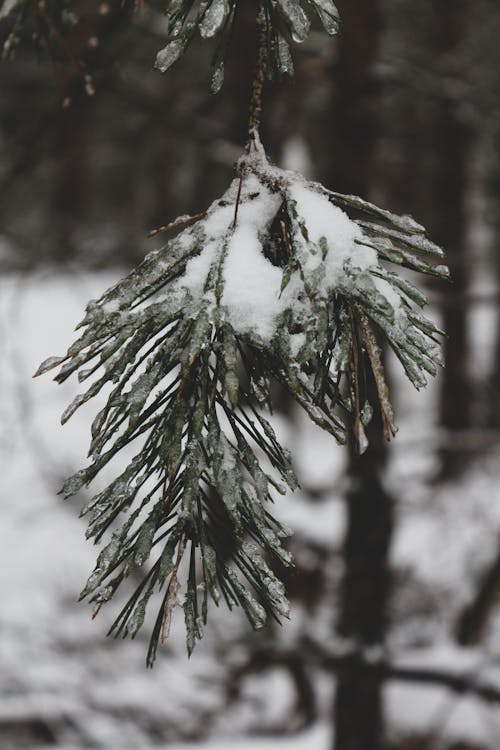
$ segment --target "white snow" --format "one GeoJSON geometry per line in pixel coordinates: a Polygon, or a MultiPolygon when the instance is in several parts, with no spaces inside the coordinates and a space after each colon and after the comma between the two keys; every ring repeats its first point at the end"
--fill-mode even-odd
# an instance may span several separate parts
{"type": "MultiPolygon", "coordinates": [[[[223,264],[223,290],[220,302],[235,330],[241,334],[254,334],[269,345],[276,333],[280,316],[287,310],[310,316],[303,293],[304,285],[300,272],[294,271],[288,284],[282,292],[283,270],[272,263],[264,254],[263,242],[284,201],[279,191],[269,188],[272,183],[279,184],[290,200],[295,203],[299,218],[309,233],[308,239],[301,236],[295,238],[300,265],[306,278],[318,271],[318,292],[326,300],[337,287],[351,291],[355,282],[346,267],[364,270],[380,269],[375,250],[358,243],[363,239],[363,232],[345,212],[333,204],[311,184],[295,172],[281,170],[268,164],[262,153],[247,157],[249,164],[255,166],[257,174],[246,168],[241,177],[234,180],[223,198],[212,205],[200,225],[205,237],[198,254],[188,261],[184,274],[177,283],[176,288],[188,290],[194,300],[204,298],[213,307],[216,303],[214,283],[208,284],[209,273],[223,264]]],[[[395,309],[399,304],[399,296],[388,283],[373,277],[377,287],[395,309]]],[[[291,343],[295,351],[299,345],[296,335],[291,343]]],[[[189,230],[180,238],[187,240],[191,235],[189,230]]]]}
{"type": "Polygon", "coordinates": [[[206,244],[202,252],[191,259],[188,262],[180,284],[183,288],[188,289],[194,298],[199,298],[203,297],[204,286],[212,264],[217,260],[219,245],[218,241],[211,241],[206,244]]]}
{"type": "MultiPolygon", "coordinates": [[[[58,417],[77,390],[75,379],[59,387],[46,376],[33,381],[30,376],[40,361],[53,351],[65,351],[85,303],[123,273],[118,270],[105,274],[54,274],[7,277],[0,281],[0,335],[4,352],[0,364],[0,538],[2,607],[0,613],[0,718],[15,721],[36,717],[55,727],[60,750],[80,750],[86,742],[111,750],[145,750],[154,746],[180,750],[216,750],[237,747],[241,750],[326,750],[330,745],[331,693],[320,704],[319,723],[301,734],[280,738],[264,733],[287,714],[294,697],[283,671],[251,676],[237,703],[227,706],[224,682],[230,668],[244,659],[248,644],[258,642],[237,610],[229,615],[223,606],[213,609],[205,638],[188,662],[185,654],[183,621],[177,612],[170,641],[160,650],[154,671],[144,669],[148,622],[136,641],[111,641],[103,636],[118,608],[106,605],[93,623],[88,605],[77,605],[76,598],[93,565],[98,550],[84,539],[85,524],[78,518],[79,500],[64,503],[56,494],[63,478],[81,466],[88,446],[89,426],[97,405],[86,405],[62,428],[58,417]],[[193,734],[206,728],[212,738],[197,743],[178,740],[180,727],[193,734]],[[243,733],[259,728],[265,735],[247,738],[243,733]],[[159,745],[151,738],[153,729],[164,736],[159,745]]],[[[398,519],[390,563],[403,579],[398,585],[389,640],[390,651],[401,665],[427,666],[470,674],[478,667],[478,678],[500,684],[498,664],[479,648],[464,651],[450,645],[451,629],[478,576],[496,553],[500,520],[498,452],[493,444],[487,457],[460,482],[439,488],[426,483],[427,456],[439,437],[433,428],[436,390],[414,395],[399,375],[393,384],[402,406],[389,479],[397,500],[398,519]],[[422,597],[428,608],[420,612],[422,597]]],[[[274,511],[302,540],[329,552],[324,568],[328,586],[320,604],[309,611],[292,601],[291,620],[272,633],[286,648],[298,648],[304,635],[313,636],[335,650],[341,647],[334,634],[338,583],[343,570],[339,555],[345,528],[342,477],[347,453],[300,415],[290,422],[279,416],[271,420],[280,438],[292,448],[301,483],[326,491],[314,504],[300,490],[292,497],[278,498],[274,511]]],[[[392,732],[427,731],[438,716],[447,715],[443,736],[474,740],[487,748],[499,746],[498,710],[468,695],[462,698],[442,689],[391,681],[385,688],[385,704],[392,732]]],[[[500,635],[500,618],[495,611],[483,647],[495,655],[500,635]]],[[[311,669],[314,687],[322,694],[323,684],[334,680],[311,669]]]]}
{"type": "MultiPolygon", "coordinates": [[[[188,289],[194,298],[201,298],[212,263],[220,260],[221,251],[225,256],[223,276],[224,280],[224,289],[221,302],[236,330],[242,333],[254,332],[266,341],[271,340],[276,328],[276,319],[284,307],[279,298],[282,272],[263,255],[261,236],[268,228],[280,205],[280,199],[259,182],[254,175],[250,174],[244,178],[236,223],[233,233],[229,232],[234,225],[236,197],[240,180],[234,181],[227,194],[234,201],[227,205],[214,204],[204,223],[204,229],[209,240],[200,253],[188,262],[184,276],[179,282],[179,286],[188,289]],[[230,238],[226,246],[225,239],[229,234],[230,238]]],[[[213,291],[205,296],[213,302],[213,291]]]]}
{"type": "Polygon", "coordinates": [[[256,229],[252,226],[242,222],[237,227],[231,239],[224,269],[225,284],[222,302],[228,309],[231,322],[236,330],[242,333],[247,333],[253,331],[266,341],[270,341],[276,330],[276,320],[283,307],[279,294],[282,276],[282,271],[265,258],[261,251],[261,246],[256,229]]]}
{"type": "MultiPolygon", "coordinates": [[[[350,261],[354,266],[364,269],[378,265],[376,252],[372,249],[358,244],[354,241],[363,239],[363,233],[356,223],[350,219],[344,211],[330,202],[327,197],[311,189],[307,184],[296,179],[290,187],[290,195],[297,204],[297,212],[303,219],[307,228],[310,241],[315,245],[319,245],[320,239],[325,237],[328,248],[328,252],[325,261],[325,274],[324,283],[327,288],[332,289],[344,278],[343,267],[346,261],[350,261]]],[[[309,254],[303,257],[309,261],[308,270],[312,270],[320,264],[321,258],[318,247],[318,252],[316,256],[309,254]]]]}
{"type": "Polygon", "coordinates": [[[484,709],[484,705],[479,700],[469,696],[461,699],[450,695],[446,689],[433,686],[400,684],[396,682],[385,689],[385,707],[388,714],[397,724],[400,732],[403,724],[407,733],[412,732],[435,731],[442,741],[458,740],[484,744],[485,748],[493,748],[499,727],[499,723],[494,721],[492,712],[484,709]]]}

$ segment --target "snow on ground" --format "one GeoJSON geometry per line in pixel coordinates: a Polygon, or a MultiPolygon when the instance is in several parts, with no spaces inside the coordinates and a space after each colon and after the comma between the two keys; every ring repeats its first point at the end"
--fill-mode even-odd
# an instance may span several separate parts
{"type": "MultiPolygon", "coordinates": [[[[311,730],[300,733],[292,737],[280,738],[254,738],[250,739],[242,738],[238,740],[237,746],[238,750],[279,750],[314,750],[320,747],[327,747],[331,736],[331,732],[327,726],[319,725],[311,730]]],[[[235,746],[234,739],[229,740],[222,740],[218,739],[215,741],[210,741],[205,743],[187,744],[178,745],[178,744],[169,745],[169,750],[233,750],[235,746]]]]}
{"type": "MultiPolygon", "coordinates": [[[[295,695],[286,673],[278,668],[246,677],[238,699],[230,704],[225,686],[229,672],[244,661],[249,646],[268,636],[253,636],[239,614],[214,610],[205,638],[190,661],[185,655],[183,623],[177,616],[169,644],[161,650],[154,671],[145,670],[146,634],[133,641],[110,641],[103,637],[114,613],[104,610],[92,623],[88,606],[75,601],[93,565],[96,550],[86,541],[78,510],[84,498],[64,504],[56,494],[63,478],[84,465],[94,404],[85,405],[62,429],[58,417],[77,392],[76,381],[57,386],[46,376],[33,381],[30,377],[42,359],[65,351],[86,302],[115,280],[118,273],[47,273],[13,276],[0,280],[0,519],[0,731],[1,749],[59,747],[68,750],[95,747],[111,750],[136,750],[163,745],[178,750],[236,747],[245,750],[324,750],[330,746],[329,714],[334,689],[328,674],[316,675],[314,685],[319,699],[320,723],[303,732],[279,739],[271,733],[293,712],[295,695]],[[244,732],[260,730],[259,736],[245,739],[244,732]],[[213,738],[192,745],[207,734],[213,738]]],[[[459,482],[438,488],[425,481],[432,473],[436,436],[432,415],[437,390],[416,394],[398,381],[399,434],[394,444],[389,481],[398,500],[398,522],[391,556],[399,575],[388,648],[404,664],[428,664],[500,680],[492,665],[499,652],[500,625],[497,617],[487,633],[486,655],[452,646],[450,621],[468,599],[475,581],[495,553],[500,529],[500,494],[498,446],[459,482]]],[[[333,445],[330,439],[298,415],[292,428],[280,417],[275,428],[293,450],[302,486],[320,492],[314,503],[302,491],[277,503],[277,514],[308,543],[302,554],[313,556],[315,547],[327,550],[327,599],[308,611],[293,605],[291,619],[277,636],[285,647],[296,647],[305,632],[334,649],[341,646],[334,637],[336,587],[342,571],[338,555],[346,523],[342,499],[345,452],[333,445]]],[[[442,722],[444,736],[469,737],[492,749],[500,746],[499,715],[470,696],[455,697],[443,689],[392,682],[385,690],[386,710],[396,731],[421,730],[442,722]]]]}

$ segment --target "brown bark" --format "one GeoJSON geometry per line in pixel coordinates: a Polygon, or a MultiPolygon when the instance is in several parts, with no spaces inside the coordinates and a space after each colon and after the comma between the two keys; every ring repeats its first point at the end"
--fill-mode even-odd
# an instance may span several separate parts
{"type": "MultiPolygon", "coordinates": [[[[434,235],[436,241],[445,248],[453,282],[451,287],[446,290],[443,312],[443,328],[448,333],[444,343],[445,367],[442,380],[440,411],[441,425],[451,432],[459,432],[470,427],[472,422],[471,397],[471,385],[469,367],[469,335],[466,300],[469,284],[468,255],[466,241],[467,218],[466,205],[468,184],[467,173],[470,149],[470,135],[468,123],[464,117],[460,100],[444,89],[436,103],[435,146],[436,159],[434,235]]],[[[441,0],[435,4],[435,17],[437,26],[436,49],[439,64],[444,72],[455,67],[454,58],[458,53],[466,25],[467,1],[450,2],[446,0],[441,0]]],[[[455,448],[443,450],[441,456],[441,475],[445,478],[463,471],[469,452],[455,448]]]]}
{"type": "MultiPolygon", "coordinates": [[[[447,334],[444,345],[445,368],[443,372],[440,411],[441,425],[451,432],[459,432],[472,426],[471,396],[472,392],[469,367],[469,332],[466,301],[469,284],[469,272],[465,234],[466,228],[465,203],[467,156],[469,139],[467,129],[457,118],[452,103],[443,103],[440,114],[437,131],[439,161],[437,182],[439,214],[436,218],[435,235],[437,242],[446,248],[453,284],[446,292],[443,313],[443,327],[447,334]]],[[[443,477],[453,476],[463,470],[469,453],[458,448],[443,449],[441,455],[442,462],[441,473],[443,477]]]]}
{"type": "MultiPolygon", "coordinates": [[[[357,456],[352,449],[349,470],[352,483],[348,496],[348,526],[344,549],[345,571],[341,594],[341,609],[338,626],[340,634],[353,639],[360,647],[384,641],[389,586],[388,554],[393,522],[393,502],[383,485],[382,476],[387,454],[380,416],[377,412],[367,431],[370,445],[364,456],[357,456]]],[[[374,73],[374,65],[378,57],[382,16],[380,4],[371,0],[351,0],[339,4],[343,25],[339,43],[338,59],[333,72],[334,95],[331,122],[334,149],[328,173],[322,178],[338,190],[370,198],[376,188],[376,152],[379,130],[377,113],[380,105],[379,86],[374,73]]],[[[383,742],[382,684],[360,670],[341,670],[338,675],[334,712],[335,750],[380,750],[383,742]]],[[[367,394],[372,403],[377,404],[376,384],[369,378],[367,394]]]]}
{"type": "MultiPolygon", "coordinates": [[[[500,287],[500,129],[497,129],[493,139],[493,144],[494,157],[491,163],[488,178],[488,213],[491,218],[493,234],[492,248],[498,287],[500,287]]],[[[486,406],[489,426],[495,429],[500,428],[500,305],[497,314],[497,336],[494,359],[493,371],[490,378],[490,387],[486,394],[487,401],[486,406]]]]}

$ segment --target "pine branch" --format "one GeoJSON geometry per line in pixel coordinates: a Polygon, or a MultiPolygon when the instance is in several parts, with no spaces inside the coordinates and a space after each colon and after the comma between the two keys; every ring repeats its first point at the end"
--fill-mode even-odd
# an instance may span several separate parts
{"type": "MultiPolygon", "coordinates": [[[[211,87],[213,93],[217,93],[223,85],[225,60],[227,56],[237,12],[241,0],[169,0],[165,12],[165,30],[168,37],[168,43],[157,53],[155,67],[162,72],[166,71],[184,55],[194,38],[199,35],[203,40],[214,40],[215,44],[212,66],[211,87]]],[[[10,21],[9,33],[2,46],[4,56],[10,56],[23,38],[42,47],[51,66],[53,66],[53,46],[63,50],[65,56],[75,70],[82,78],[85,88],[89,94],[93,92],[93,80],[67,41],[68,34],[81,20],[75,11],[73,0],[63,0],[57,3],[47,3],[36,0],[0,0],[0,21],[5,18],[10,21]]],[[[291,42],[300,43],[308,39],[311,23],[310,16],[317,17],[328,34],[336,34],[340,24],[338,12],[332,0],[263,0],[261,4],[256,2],[255,24],[260,26],[259,18],[262,14],[265,58],[264,70],[267,75],[293,75],[293,64],[290,48],[291,42]]],[[[143,15],[148,4],[141,0],[130,0],[127,11],[129,16],[134,9],[143,15]]],[[[60,77],[56,70],[56,80],[60,77]]]]}
{"type": "Polygon", "coordinates": [[[423,228],[409,217],[399,217],[355,197],[341,195],[268,163],[257,132],[252,132],[252,147],[237,164],[237,176],[223,196],[201,215],[171,223],[170,228],[185,228],[162,249],[151,252],[133,272],[88,305],[81,335],[64,356],[46,359],[36,374],[60,367],[56,380],[61,383],[77,371],[79,381],[92,383],[64,412],[62,422],[107,386],[110,394],[93,423],[89,465],[65,482],[61,493],[68,498],[87,485],[129,445],[135,455],[116,478],[89,502],[82,514],[90,516],[87,536],[97,541],[112,533],[82,593],[100,608],[133,571],[144,570],[144,579],[118,616],[111,632],[135,637],[143,623],[150,600],[159,596],[159,607],[148,654],[148,663],[153,664],[158,643],[167,636],[173,609],[182,599],[190,653],[207,620],[209,598],[218,604],[222,596],[230,608],[241,605],[253,627],[262,627],[268,614],[279,620],[289,612],[284,590],[265,560],[266,555],[290,566],[291,560],[282,543],[288,532],[268,513],[274,493],[297,487],[290,456],[280,444],[263,410],[272,410],[272,383],[279,382],[316,423],[344,444],[351,422],[361,451],[366,445],[364,429],[376,407],[381,409],[388,439],[396,432],[376,339],[384,336],[418,389],[436,372],[442,357],[435,337],[441,333],[420,311],[426,298],[387,266],[401,265],[446,279],[447,268],[429,262],[425,255],[441,258],[442,251],[426,239],[423,228]],[[371,368],[377,385],[380,404],[368,404],[359,372],[371,368]]]}
{"type": "MultiPolygon", "coordinates": [[[[210,0],[206,2],[194,0],[171,0],[166,11],[167,25],[170,41],[157,55],[155,66],[164,73],[181,58],[198,32],[203,39],[218,38],[212,69],[212,90],[215,94],[222,87],[224,76],[224,63],[238,7],[239,0],[210,0]]],[[[261,55],[265,57],[264,64],[268,75],[279,74],[293,75],[293,64],[290,48],[290,42],[300,43],[308,39],[311,23],[309,13],[317,17],[328,34],[336,34],[340,26],[339,14],[332,0],[265,0],[256,5],[255,19],[259,35],[263,34],[266,45],[260,45],[261,55]]]]}

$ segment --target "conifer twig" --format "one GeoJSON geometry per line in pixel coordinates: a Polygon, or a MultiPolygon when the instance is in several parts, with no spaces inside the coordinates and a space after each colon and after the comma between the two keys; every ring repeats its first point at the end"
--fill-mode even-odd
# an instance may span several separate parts
{"type": "Polygon", "coordinates": [[[267,28],[266,17],[264,7],[260,5],[257,17],[257,26],[258,48],[256,69],[252,87],[252,94],[250,103],[249,124],[249,138],[247,149],[249,151],[255,139],[255,134],[259,129],[261,121],[263,92],[267,69],[268,56],[267,41],[267,28]]]}
{"type": "Polygon", "coordinates": [[[198,220],[206,217],[206,211],[202,211],[197,214],[193,215],[184,215],[179,217],[172,222],[166,225],[163,225],[157,228],[150,231],[147,236],[150,238],[154,237],[160,233],[163,233],[171,230],[178,229],[189,224],[198,220]]]}
{"type": "Polygon", "coordinates": [[[389,442],[397,434],[397,428],[394,423],[394,414],[389,395],[389,391],[384,371],[384,367],[382,362],[380,349],[368,322],[366,317],[360,309],[358,305],[352,305],[353,309],[359,325],[363,342],[366,348],[377,390],[385,440],[389,442]]]}
{"type": "Polygon", "coordinates": [[[359,353],[356,338],[356,328],[353,307],[350,303],[349,308],[349,314],[352,340],[351,349],[351,366],[352,370],[351,381],[351,386],[353,406],[353,414],[354,418],[353,425],[353,429],[356,452],[359,456],[363,452],[362,439],[362,431],[363,429],[360,416],[359,370],[359,353]]]}
{"type": "Polygon", "coordinates": [[[165,601],[160,639],[160,643],[163,645],[169,635],[173,608],[178,604],[177,596],[180,585],[178,579],[178,572],[182,558],[184,549],[185,539],[184,534],[179,541],[177,555],[175,565],[168,586],[165,601]]]}
{"type": "Polygon", "coordinates": [[[241,193],[243,182],[244,172],[243,167],[240,167],[239,174],[239,179],[238,190],[235,205],[235,209],[233,222],[232,226],[233,230],[236,226],[239,205],[241,198],[241,193]]]}

